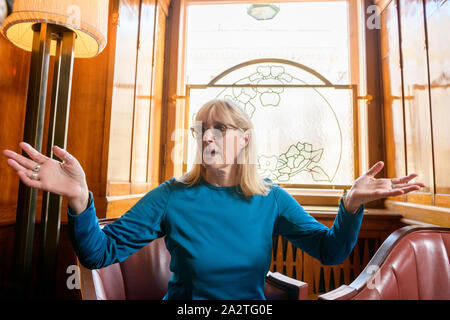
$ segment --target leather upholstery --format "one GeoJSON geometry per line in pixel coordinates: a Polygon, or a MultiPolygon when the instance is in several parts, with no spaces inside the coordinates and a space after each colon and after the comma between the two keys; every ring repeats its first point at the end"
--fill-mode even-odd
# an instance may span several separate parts
{"type": "MultiPolygon", "coordinates": [[[[168,282],[171,275],[169,268],[170,262],[170,254],[167,249],[164,242],[164,238],[160,238],[153,241],[121,263],[117,263],[101,269],[95,270],[89,270],[80,265],[81,272],[82,294],[84,299],[111,300],[159,300],[163,298],[167,291],[168,282]]],[[[306,283],[293,279],[275,272],[276,273],[269,272],[266,278],[265,296],[269,299],[277,300],[282,299],[307,299],[308,293],[308,287],[306,283]]],[[[115,220],[113,219],[106,219],[100,222],[101,227],[115,220]]]]}
{"type": "Polygon", "coordinates": [[[114,264],[104,268],[92,271],[95,290],[98,298],[102,300],[115,300],[119,299],[124,300],[137,300],[141,299],[152,300],[162,299],[167,291],[167,286],[171,273],[169,269],[170,261],[170,254],[166,248],[163,238],[159,238],[134,254],[123,262],[114,264]]]}
{"type": "MultiPolygon", "coordinates": [[[[422,228],[406,227],[397,231],[397,239],[388,239],[384,242],[389,245],[382,245],[368,265],[377,267],[380,272],[369,279],[364,273],[368,271],[368,266],[350,286],[343,286],[335,290],[320,296],[319,299],[383,300],[419,300],[450,299],[450,229],[444,228],[422,228]]],[[[372,273],[375,268],[371,267],[372,273]]]]}

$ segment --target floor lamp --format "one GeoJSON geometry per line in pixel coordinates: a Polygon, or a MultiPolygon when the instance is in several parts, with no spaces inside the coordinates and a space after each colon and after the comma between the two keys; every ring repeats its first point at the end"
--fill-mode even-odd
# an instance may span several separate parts
{"type": "MultiPolygon", "coordinates": [[[[107,39],[108,13],[108,0],[15,0],[12,12],[3,22],[0,32],[16,46],[31,52],[31,56],[23,140],[41,152],[42,144],[50,55],[55,55],[51,98],[50,121],[48,127],[47,156],[53,157],[51,145],[56,145],[66,149],[67,131],[70,101],[73,58],[87,58],[96,56],[104,49],[107,39]]],[[[26,297],[30,296],[32,256],[37,198],[37,190],[27,187],[20,181],[17,206],[13,268],[14,276],[12,287],[14,293],[26,297]]],[[[56,285],[56,265],[60,226],[61,197],[44,192],[42,199],[38,267],[38,291],[37,295],[47,297],[54,296],[56,285]]]]}

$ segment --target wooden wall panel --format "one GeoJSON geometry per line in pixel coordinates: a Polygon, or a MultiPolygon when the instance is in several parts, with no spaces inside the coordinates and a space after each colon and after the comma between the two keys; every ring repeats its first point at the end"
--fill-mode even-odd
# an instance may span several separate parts
{"type": "Polygon", "coordinates": [[[415,172],[419,174],[421,180],[427,187],[423,189],[423,194],[414,193],[407,196],[408,201],[426,204],[432,204],[432,195],[434,191],[433,170],[433,162],[431,128],[428,77],[426,44],[425,33],[423,4],[421,0],[400,0],[401,41],[403,70],[404,93],[407,155],[407,173],[415,172]]]}
{"type": "MultiPolygon", "coordinates": [[[[381,15],[380,45],[381,49],[381,61],[383,85],[383,94],[384,118],[387,177],[397,177],[406,175],[406,165],[404,135],[404,119],[402,81],[399,32],[398,25],[398,14],[396,1],[391,1],[381,15]]],[[[396,200],[403,200],[404,196],[395,197],[396,200]]]]}
{"type": "Polygon", "coordinates": [[[105,164],[102,162],[103,140],[105,126],[106,84],[107,82],[108,52],[107,48],[101,54],[94,58],[88,59],[76,59],[74,65],[73,73],[71,102],[68,128],[67,147],[67,151],[76,157],[85,171],[87,181],[89,188],[93,193],[96,198],[96,206],[99,216],[104,215],[105,205],[105,185],[106,181],[102,181],[102,168],[105,164]]]}
{"type": "Polygon", "coordinates": [[[436,193],[450,195],[450,128],[449,124],[450,114],[450,39],[449,35],[450,25],[450,1],[443,2],[436,0],[426,0],[426,19],[429,63],[430,83],[431,106],[433,134],[435,181],[436,193]]]}
{"type": "MultiPolygon", "coordinates": [[[[106,211],[106,171],[108,160],[107,156],[108,142],[103,141],[109,132],[111,100],[109,95],[112,91],[108,87],[112,82],[113,74],[110,70],[111,46],[116,43],[111,38],[115,36],[115,32],[110,32],[115,28],[113,24],[114,2],[110,0],[107,44],[103,51],[97,56],[89,59],[74,59],[71,100],[68,129],[67,146],[67,151],[76,157],[85,171],[88,187],[93,192],[97,216],[101,218],[105,217],[106,211]]],[[[63,208],[62,221],[66,221],[67,200],[63,200],[63,208]]]]}
{"type": "MultiPolygon", "coordinates": [[[[29,53],[15,46],[0,34],[0,105],[2,109],[0,113],[0,150],[9,149],[19,153],[21,151],[18,144],[21,140],[22,142],[25,116],[30,57],[29,53]]],[[[2,182],[2,191],[0,194],[0,224],[4,223],[15,222],[16,209],[18,196],[19,180],[14,170],[7,165],[5,156],[1,155],[0,168],[0,179],[2,182]]]]}
{"type": "Polygon", "coordinates": [[[141,193],[146,191],[147,173],[147,162],[149,150],[149,135],[150,113],[150,101],[152,94],[152,71],[155,17],[155,0],[143,0],[141,4],[137,59],[136,76],[135,112],[134,114],[132,163],[131,180],[132,186],[131,193],[141,193]]]}
{"type": "MultiPolygon", "coordinates": [[[[131,157],[133,125],[133,111],[135,87],[135,77],[136,63],[139,8],[139,0],[123,0],[117,2],[118,6],[117,10],[118,18],[116,41],[114,71],[114,80],[112,96],[111,117],[109,144],[108,167],[108,180],[114,182],[130,183],[131,174],[131,157]]],[[[129,188],[122,192],[128,194],[129,188]]]]}

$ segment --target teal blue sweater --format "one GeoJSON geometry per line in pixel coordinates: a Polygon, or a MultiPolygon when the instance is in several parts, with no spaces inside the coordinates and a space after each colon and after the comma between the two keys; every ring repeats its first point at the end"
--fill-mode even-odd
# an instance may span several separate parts
{"type": "Polygon", "coordinates": [[[74,248],[81,263],[88,268],[97,269],[122,261],[154,239],[165,236],[165,243],[171,255],[170,269],[173,273],[169,281],[167,294],[163,299],[264,299],[265,276],[270,268],[272,248],[272,235],[281,235],[298,247],[327,265],[340,264],[348,256],[355,245],[362,220],[364,205],[354,215],[346,211],[341,200],[338,213],[332,227],[328,228],[309,215],[290,194],[274,183],[268,194],[246,198],[233,187],[216,187],[202,179],[194,187],[188,187],[172,178],[149,192],[117,221],[100,229],[97,221],[92,195],[87,210],[76,216],[68,208],[68,218],[70,234],[74,248]]]}

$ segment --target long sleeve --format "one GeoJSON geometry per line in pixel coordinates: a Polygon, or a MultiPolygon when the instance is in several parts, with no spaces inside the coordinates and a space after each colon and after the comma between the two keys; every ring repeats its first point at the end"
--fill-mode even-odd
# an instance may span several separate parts
{"type": "Polygon", "coordinates": [[[333,226],[329,228],[320,223],[306,212],[290,194],[278,186],[276,186],[275,194],[278,208],[278,215],[275,224],[274,233],[284,237],[296,246],[319,260],[326,265],[334,265],[342,263],[348,256],[351,252],[356,243],[363,216],[364,206],[362,205],[357,213],[353,214],[346,211],[341,200],[339,204],[338,213],[334,222],[333,226]]]}
{"type": "Polygon", "coordinates": [[[164,236],[164,215],[170,193],[170,188],[169,181],[167,181],[149,192],[142,198],[129,210],[117,220],[113,223],[106,226],[102,229],[99,226],[95,211],[94,201],[91,192],[88,207],[83,213],[76,215],[71,213],[70,206],[68,209],[68,221],[70,237],[75,251],[81,263],[86,267],[90,269],[98,269],[114,263],[123,261],[132,254],[153,240],[160,237],[164,236]]]}

